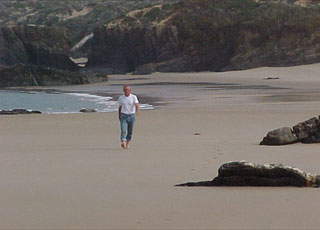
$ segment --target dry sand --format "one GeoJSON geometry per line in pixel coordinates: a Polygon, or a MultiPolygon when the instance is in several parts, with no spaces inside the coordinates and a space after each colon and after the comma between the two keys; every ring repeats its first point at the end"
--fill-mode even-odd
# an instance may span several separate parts
{"type": "Polygon", "coordinates": [[[196,73],[156,74],[144,76],[111,76],[108,83],[82,86],[62,87],[58,89],[65,90],[120,93],[122,84],[132,84],[134,93],[148,100],[151,95],[158,109],[150,111],[142,111],[137,118],[131,150],[120,149],[118,113],[104,113],[57,115],[25,115],[0,117],[0,201],[0,228],[39,229],[264,229],[320,229],[320,189],[306,188],[213,187],[205,188],[174,187],[175,184],[191,181],[210,180],[217,175],[218,166],[228,161],[245,160],[255,163],[281,163],[297,167],[310,173],[320,173],[319,154],[319,144],[299,144],[277,147],[259,146],[258,144],[268,131],[285,126],[292,126],[299,122],[320,114],[320,64],[287,68],[268,68],[222,73],[196,73]],[[262,80],[267,77],[279,77],[279,80],[262,80]]]}

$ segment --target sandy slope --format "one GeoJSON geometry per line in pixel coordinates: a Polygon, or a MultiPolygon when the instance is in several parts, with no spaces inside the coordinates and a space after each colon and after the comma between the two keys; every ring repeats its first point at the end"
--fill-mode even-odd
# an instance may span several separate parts
{"type": "Polygon", "coordinates": [[[188,188],[174,187],[175,184],[190,181],[209,180],[216,176],[218,167],[227,161],[246,160],[256,163],[282,163],[294,166],[311,173],[320,173],[319,156],[319,144],[306,145],[300,144],[278,147],[258,146],[259,142],[268,131],[283,126],[292,126],[299,122],[320,114],[319,79],[319,64],[292,68],[269,68],[223,73],[155,74],[148,76],[112,76],[108,83],[86,86],[62,87],[63,90],[92,91],[101,92],[104,88],[114,93],[121,91],[121,84],[132,83],[134,92],[139,96],[154,96],[158,102],[170,103],[153,111],[141,111],[137,119],[133,142],[130,150],[122,150],[119,145],[119,126],[116,113],[77,114],[65,115],[38,115],[0,116],[0,164],[0,228],[83,229],[131,229],[172,229],[177,228],[188,229],[269,229],[320,228],[319,189],[303,188],[188,188]],[[192,81],[197,84],[189,85],[171,84],[192,81]],[[278,80],[262,80],[269,76],[278,76],[278,80]],[[209,90],[203,83],[211,83],[209,90]],[[229,85],[234,82],[241,85],[229,85]]]}

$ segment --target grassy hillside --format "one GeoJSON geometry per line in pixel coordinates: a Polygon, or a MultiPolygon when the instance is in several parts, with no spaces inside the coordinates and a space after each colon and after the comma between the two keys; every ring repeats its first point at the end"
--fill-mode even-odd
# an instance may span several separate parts
{"type": "Polygon", "coordinates": [[[30,24],[65,27],[69,29],[71,41],[73,45],[82,39],[86,35],[91,33],[96,26],[105,24],[114,18],[134,9],[156,4],[162,4],[170,2],[178,2],[175,0],[0,0],[0,26],[12,26],[20,23],[25,24],[30,24]]]}

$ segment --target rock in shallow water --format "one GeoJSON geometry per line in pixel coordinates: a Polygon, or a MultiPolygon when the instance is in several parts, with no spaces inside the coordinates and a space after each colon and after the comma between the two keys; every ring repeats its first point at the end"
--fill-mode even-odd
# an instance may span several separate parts
{"type": "Polygon", "coordinates": [[[26,114],[41,114],[41,112],[39,111],[35,111],[23,109],[15,109],[11,110],[0,110],[0,115],[11,115],[26,114]]]}
{"type": "Polygon", "coordinates": [[[87,113],[97,112],[97,110],[95,109],[88,109],[84,108],[82,109],[78,112],[87,113]]]}
{"type": "Polygon", "coordinates": [[[236,162],[231,162],[224,164],[219,168],[218,172],[218,176],[211,181],[190,182],[176,185],[177,186],[285,186],[308,187],[320,187],[320,176],[318,175],[303,172],[299,169],[289,166],[285,166],[281,164],[253,164],[246,161],[238,161],[236,162]]]}

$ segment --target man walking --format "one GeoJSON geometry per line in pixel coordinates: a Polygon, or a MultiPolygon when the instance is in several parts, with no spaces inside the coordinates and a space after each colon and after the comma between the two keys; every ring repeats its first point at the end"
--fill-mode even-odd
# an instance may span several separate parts
{"type": "Polygon", "coordinates": [[[121,146],[124,150],[129,148],[129,142],[131,141],[135,119],[135,115],[138,114],[139,106],[139,102],[136,96],[137,95],[131,94],[131,90],[130,86],[126,85],[123,88],[124,95],[121,95],[118,100],[119,106],[118,112],[119,116],[121,131],[121,136],[120,138],[121,142],[121,146]]]}

